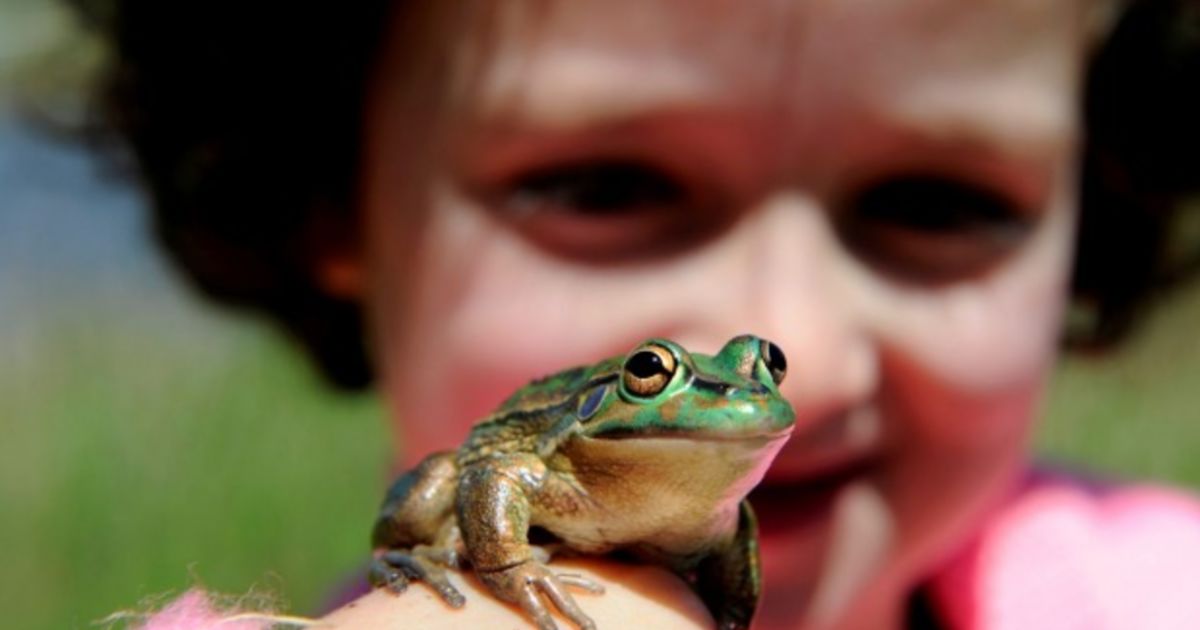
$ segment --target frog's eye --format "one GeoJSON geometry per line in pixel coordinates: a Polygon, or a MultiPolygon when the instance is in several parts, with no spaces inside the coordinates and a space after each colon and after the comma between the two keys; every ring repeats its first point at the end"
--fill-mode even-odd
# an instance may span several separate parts
{"type": "Polygon", "coordinates": [[[656,345],[649,345],[633,353],[625,362],[623,373],[623,381],[626,389],[631,393],[638,396],[653,396],[663,391],[676,371],[677,363],[674,354],[666,348],[656,345]]]}
{"type": "Polygon", "coordinates": [[[781,384],[786,374],[787,366],[786,357],[780,348],[775,344],[766,340],[761,341],[760,355],[765,365],[769,371],[774,381],[777,386],[781,384]]]}

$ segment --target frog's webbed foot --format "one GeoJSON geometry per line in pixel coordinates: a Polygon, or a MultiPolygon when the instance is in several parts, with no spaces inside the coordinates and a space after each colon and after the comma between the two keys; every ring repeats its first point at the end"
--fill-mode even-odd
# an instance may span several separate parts
{"type": "Polygon", "coordinates": [[[464,606],[465,598],[450,582],[443,566],[457,566],[457,554],[451,549],[419,545],[410,550],[393,549],[384,551],[374,558],[370,567],[368,577],[373,586],[386,588],[395,593],[403,593],[411,580],[420,580],[428,584],[450,607],[457,608],[464,606]]]}
{"type": "Polygon", "coordinates": [[[556,630],[557,626],[543,600],[543,595],[550,600],[557,609],[581,630],[595,630],[595,624],[581,609],[567,590],[568,585],[596,594],[603,593],[603,586],[581,576],[572,574],[555,574],[541,562],[530,560],[508,568],[477,573],[480,579],[497,595],[503,599],[518,604],[534,621],[540,630],[556,630]]]}

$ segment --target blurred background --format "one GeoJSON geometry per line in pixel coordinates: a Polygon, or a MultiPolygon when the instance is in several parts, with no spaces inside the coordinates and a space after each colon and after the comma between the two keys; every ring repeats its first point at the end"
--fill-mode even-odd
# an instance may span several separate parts
{"type": "Polygon", "coordinates": [[[336,583],[360,568],[368,551],[368,532],[385,485],[388,445],[375,399],[331,394],[287,341],[265,322],[217,310],[190,293],[152,245],[139,191],[56,125],[78,120],[89,71],[100,59],[98,44],[79,33],[71,15],[52,0],[0,0],[0,542],[0,628],[85,628],[114,611],[199,584],[225,593],[272,592],[288,609],[311,613],[336,583]]]}
{"type": "MultiPolygon", "coordinates": [[[[90,72],[103,59],[99,44],[80,31],[71,14],[52,0],[0,0],[0,542],[0,626],[16,628],[85,628],[115,611],[160,600],[196,584],[227,593],[270,593],[278,604],[298,613],[315,613],[333,585],[359,568],[367,552],[367,532],[385,484],[388,448],[378,400],[330,393],[289,342],[263,321],[217,309],[190,293],[152,244],[137,186],[113,171],[61,126],[79,121],[90,72]]],[[[1058,370],[1038,440],[1044,457],[1121,478],[1153,478],[1200,488],[1200,333],[1200,283],[1194,282],[1162,303],[1129,344],[1103,357],[1069,357],[1058,370]]]]}

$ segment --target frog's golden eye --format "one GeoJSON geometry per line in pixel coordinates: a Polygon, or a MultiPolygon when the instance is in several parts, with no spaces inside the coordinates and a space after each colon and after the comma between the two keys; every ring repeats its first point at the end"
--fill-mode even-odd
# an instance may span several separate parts
{"type": "Polygon", "coordinates": [[[765,365],[769,371],[774,381],[777,386],[781,384],[786,374],[787,366],[786,358],[783,351],[775,344],[765,339],[761,341],[760,355],[765,365]]]}
{"type": "Polygon", "coordinates": [[[676,371],[677,363],[674,354],[668,349],[658,345],[648,345],[632,354],[625,362],[623,373],[623,381],[626,389],[631,393],[638,396],[653,396],[663,391],[676,371]]]}

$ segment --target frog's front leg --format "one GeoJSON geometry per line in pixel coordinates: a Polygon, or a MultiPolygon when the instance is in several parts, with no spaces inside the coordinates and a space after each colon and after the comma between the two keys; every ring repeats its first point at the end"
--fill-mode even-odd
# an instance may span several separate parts
{"type": "Polygon", "coordinates": [[[720,630],[739,630],[748,628],[755,612],[761,590],[761,571],[757,537],[757,522],[748,500],[743,500],[739,507],[738,529],[731,540],[718,548],[701,562],[697,569],[697,580],[695,589],[714,617],[720,630]]]}
{"type": "Polygon", "coordinates": [[[565,586],[576,586],[595,593],[603,591],[599,585],[578,576],[556,575],[544,564],[546,557],[528,542],[528,533],[538,497],[544,493],[560,491],[564,482],[534,454],[512,454],[490,458],[472,465],[462,473],[457,495],[457,513],[466,551],[479,578],[498,598],[518,604],[542,630],[551,630],[557,627],[543,600],[544,595],[562,613],[581,629],[592,630],[596,625],[577,605],[565,586]]]}
{"type": "Polygon", "coordinates": [[[466,601],[459,591],[450,584],[444,566],[458,566],[457,549],[461,538],[454,520],[453,510],[457,473],[454,453],[444,452],[430,455],[416,468],[397,479],[390,488],[374,528],[372,539],[376,551],[368,575],[371,584],[397,593],[405,591],[410,579],[419,579],[430,585],[448,605],[458,608],[466,601]]]}

